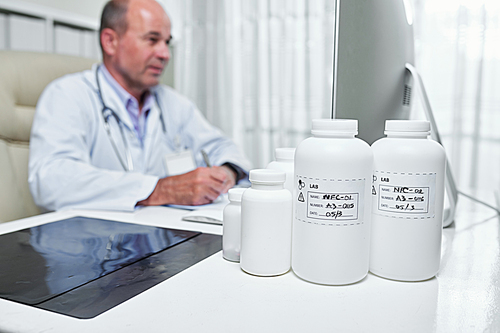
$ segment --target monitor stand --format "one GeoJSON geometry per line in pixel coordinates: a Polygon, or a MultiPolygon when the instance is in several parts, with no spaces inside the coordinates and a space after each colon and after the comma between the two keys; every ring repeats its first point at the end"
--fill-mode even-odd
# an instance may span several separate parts
{"type": "MultiPolygon", "coordinates": [[[[442,145],[441,139],[433,113],[423,82],[415,67],[407,62],[406,67],[405,90],[405,100],[410,97],[413,84],[414,85],[422,102],[425,115],[431,126],[431,138],[442,145]]],[[[446,196],[448,199],[449,207],[446,207],[443,213],[443,227],[448,227],[454,220],[458,196],[458,191],[454,180],[448,158],[447,159],[445,174],[445,184],[446,196]]]]}

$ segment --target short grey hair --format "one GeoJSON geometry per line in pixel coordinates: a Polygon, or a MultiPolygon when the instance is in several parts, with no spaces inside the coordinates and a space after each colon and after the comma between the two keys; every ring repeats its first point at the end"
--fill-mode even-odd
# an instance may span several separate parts
{"type": "MultiPolygon", "coordinates": [[[[129,0],[110,0],[105,5],[102,12],[99,33],[99,37],[104,29],[109,28],[115,31],[120,35],[126,32],[128,26],[126,16],[129,4],[129,0]]],[[[102,50],[102,45],[100,41],[101,48],[102,50]]]]}

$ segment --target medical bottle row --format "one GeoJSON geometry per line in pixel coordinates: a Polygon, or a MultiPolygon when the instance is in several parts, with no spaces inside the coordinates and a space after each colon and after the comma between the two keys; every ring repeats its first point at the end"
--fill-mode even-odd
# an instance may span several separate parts
{"type": "Polygon", "coordinates": [[[312,137],[301,142],[296,150],[288,148],[276,149],[276,161],[269,165],[267,170],[252,170],[249,177],[253,186],[249,189],[232,189],[229,193],[230,203],[224,211],[223,257],[229,260],[239,261],[242,269],[251,274],[267,276],[283,274],[291,268],[298,277],[311,282],[330,285],[344,285],[362,280],[369,270],[379,276],[400,281],[419,281],[431,278],[439,271],[444,199],[444,178],[446,158],[443,147],[428,138],[430,126],[426,121],[387,120],[385,137],[375,142],[371,147],[365,142],[355,137],[357,130],[357,120],[316,119],[312,124],[312,137]]]}

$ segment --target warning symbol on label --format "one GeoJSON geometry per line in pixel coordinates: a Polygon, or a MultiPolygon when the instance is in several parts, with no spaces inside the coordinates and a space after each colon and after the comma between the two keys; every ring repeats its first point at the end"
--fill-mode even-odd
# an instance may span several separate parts
{"type": "Polygon", "coordinates": [[[298,201],[303,202],[305,202],[304,197],[302,192],[300,192],[298,199],[298,201]]]}
{"type": "Polygon", "coordinates": [[[372,195],[377,195],[375,187],[372,185],[372,195]]]}

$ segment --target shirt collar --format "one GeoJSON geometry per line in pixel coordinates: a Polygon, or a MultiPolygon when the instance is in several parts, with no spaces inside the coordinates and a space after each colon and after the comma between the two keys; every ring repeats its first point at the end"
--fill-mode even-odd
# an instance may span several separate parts
{"type": "MultiPolygon", "coordinates": [[[[138,103],[137,99],[125,90],[115,79],[109,72],[103,63],[100,68],[106,81],[110,85],[117,95],[122,104],[128,109],[131,104],[133,105],[134,109],[138,109],[138,103]]],[[[152,95],[150,91],[148,91],[143,104],[143,110],[150,110],[153,105],[153,100],[152,95]]]]}

